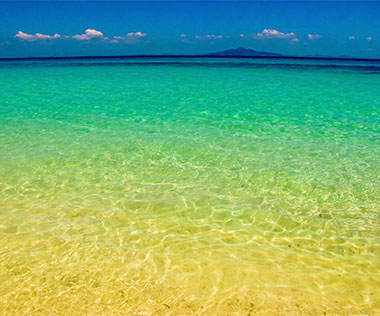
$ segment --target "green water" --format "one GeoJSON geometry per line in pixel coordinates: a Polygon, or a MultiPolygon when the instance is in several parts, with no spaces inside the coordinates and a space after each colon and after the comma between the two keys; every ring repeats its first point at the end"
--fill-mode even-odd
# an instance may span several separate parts
{"type": "Polygon", "coordinates": [[[187,59],[94,59],[84,60],[0,61],[0,315],[380,315],[380,64],[330,61],[187,59]]]}

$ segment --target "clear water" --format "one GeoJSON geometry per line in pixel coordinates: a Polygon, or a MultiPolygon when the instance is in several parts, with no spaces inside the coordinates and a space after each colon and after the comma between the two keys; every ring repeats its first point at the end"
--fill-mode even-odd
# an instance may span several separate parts
{"type": "Polygon", "coordinates": [[[329,61],[186,59],[125,59],[105,60],[0,61],[0,315],[380,315],[380,64],[329,61]]]}

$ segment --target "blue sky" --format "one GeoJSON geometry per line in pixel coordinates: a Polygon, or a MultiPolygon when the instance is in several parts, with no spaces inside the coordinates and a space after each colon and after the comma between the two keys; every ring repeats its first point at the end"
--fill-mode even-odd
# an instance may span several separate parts
{"type": "Polygon", "coordinates": [[[343,55],[370,58],[380,58],[380,1],[341,1],[336,2],[328,1],[273,1],[250,2],[207,1],[133,2],[121,1],[117,2],[89,1],[72,2],[68,1],[53,2],[53,1],[0,2],[0,57],[73,56],[100,55],[157,54],[199,54],[243,46],[249,48],[298,56],[313,55],[320,55],[338,56],[343,55]]]}

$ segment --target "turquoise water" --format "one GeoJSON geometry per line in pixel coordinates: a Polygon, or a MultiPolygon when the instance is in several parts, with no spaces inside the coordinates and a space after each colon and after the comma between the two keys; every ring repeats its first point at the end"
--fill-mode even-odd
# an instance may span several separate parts
{"type": "Polygon", "coordinates": [[[0,308],[2,315],[333,315],[380,315],[380,63],[259,59],[158,59],[111,59],[0,61],[0,308]]]}

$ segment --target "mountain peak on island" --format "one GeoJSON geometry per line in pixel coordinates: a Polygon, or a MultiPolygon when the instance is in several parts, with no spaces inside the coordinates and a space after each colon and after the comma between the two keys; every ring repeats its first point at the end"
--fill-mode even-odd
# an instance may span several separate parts
{"type": "Polygon", "coordinates": [[[243,47],[240,47],[235,49],[230,49],[217,52],[208,54],[208,56],[234,56],[239,57],[243,56],[252,57],[256,57],[275,56],[284,56],[276,53],[272,53],[263,51],[257,51],[252,49],[248,49],[243,47]]]}

